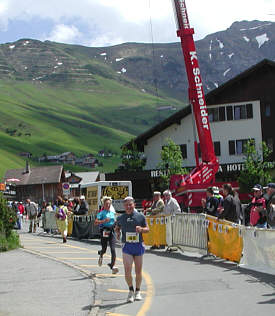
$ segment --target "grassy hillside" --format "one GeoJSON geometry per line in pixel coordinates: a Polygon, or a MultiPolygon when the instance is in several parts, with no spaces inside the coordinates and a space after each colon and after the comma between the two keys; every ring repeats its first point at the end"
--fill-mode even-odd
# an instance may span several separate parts
{"type": "MultiPolygon", "coordinates": [[[[23,158],[19,157],[17,153],[29,151],[33,154],[34,159],[45,154],[54,154],[71,151],[79,155],[86,153],[96,153],[102,149],[108,149],[119,155],[121,145],[133,137],[154,125],[160,119],[156,109],[157,106],[171,104],[178,108],[181,106],[178,101],[171,99],[162,100],[129,85],[98,75],[93,75],[93,81],[88,83],[81,82],[64,85],[36,81],[0,80],[0,177],[1,179],[6,169],[23,167],[25,163],[23,158]]],[[[118,156],[111,159],[105,158],[103,170],[109,171],[115,168],[119,161],[118,156]]]]}

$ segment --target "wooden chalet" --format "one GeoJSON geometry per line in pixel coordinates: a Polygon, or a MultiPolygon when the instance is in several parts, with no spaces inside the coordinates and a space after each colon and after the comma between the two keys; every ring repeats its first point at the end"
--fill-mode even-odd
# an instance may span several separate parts
{"type": "Polygon", "coordinates": [[[42,201],[54,201],[59,195],[62,196],[62,183],[65,182],[65,174],[62,165],[35,167],[31,168],[27,162],[26,168],[22,169],[11,169],[6,172],[4,179],[6,183],[15,184],[16,186],[16,200],[20,201],[24,201],[28,198],[38,203],[42,203],[42,201]]]}

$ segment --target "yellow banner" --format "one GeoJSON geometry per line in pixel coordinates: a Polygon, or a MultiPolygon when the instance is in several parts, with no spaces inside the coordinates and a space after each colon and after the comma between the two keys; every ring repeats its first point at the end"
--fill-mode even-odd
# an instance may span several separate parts
{"type": "Polygon", "coordinates": [[[112,197],[113,200],[122,200],[128,196],[129,195],[128,186],[105,186],[107,187],[102,187],[101,199],[104,196],[108,196],[112,197]]]}
{"type": "Polygon", "coordinates": [[[166,238],[166,227],[165,216],[149,216],[145,218],[149,227],[149,233],[143,234],[143,238],[145,245],[150,246],[154,246],[167,245],[166,238]]]}
{"type": "Polygon", "coordinates": [[[243,239],[240,233],[239,227],[234,227],[228,222],[221,220],[217,221],[214,217],[208,216],[206,218],[208,222],[208,251],[212,254],[216,256],[230,261],[239,263],[241,258],[243,247],[243,239]]]}

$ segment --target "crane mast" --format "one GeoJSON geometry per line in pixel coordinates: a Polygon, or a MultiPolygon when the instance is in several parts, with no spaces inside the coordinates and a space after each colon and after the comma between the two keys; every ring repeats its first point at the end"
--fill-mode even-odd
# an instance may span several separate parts
{"type": "Polygon", "coordinates": [[[193,185],[212,183],[215,181],[215,175],[218,171],[219,165],[214,149],[211,133],[207,109],[197,54],[193,37],[194,31],[190,26],[185,0],[172,0],[175,12],[175,15],[178,28],[177,33],[181,40],[181,44],[184,57],[189,86],[188,91],[189,101],[191,105],[201,149],[201,162],[199,162],[198,153],[198,145],[196,141],[194,141],[196,164],[195,168],[190,174],[183,177],[178,191],[182,191],[193,185]]]}

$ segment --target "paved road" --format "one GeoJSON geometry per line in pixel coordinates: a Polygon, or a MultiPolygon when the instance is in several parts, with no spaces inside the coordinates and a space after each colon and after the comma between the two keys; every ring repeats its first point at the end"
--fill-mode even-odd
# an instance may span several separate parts
{"type": "MultiPolygon", "coordinates": [[[[60,315],[86,315],[95,295],[95,300],[91,315],[129,315],[133,316],[186,315],[202,316],[215,315],[274,315],[275,305],[275,276],[252,272],[238,268],[233,264],[221,260],[207,259],[201,259],[199,255],[175,253],[167,253],[163,251],[147,251],[144,258],[144,275],[145,279],[143,283],[144,301],[131,304],[125,303],[128,291],[125,284],[121,259],[121,251],[118,247],[118,266],[120,270],[119,274],[115,276],[111,274],[107,264],[111,257],[106,256],[102,267],[97,267],[97,251],[99,247],[99,242],[95,240],[84,242],[69,240],[67,244],[63,244],[60,237],[30,234],[22,234],[21,238],[25,248],[29,253],[24,253],[34,265],[41,267],[40,274],[36,276],[37,286],[40,290],[41,302],[43,295],[43,286],[48,287],[44,280],[54,280],[51,290],[52,310],[56,309],[59,301],[56,295],[60,294],[60,289],[65,289],[69,309],[60,315]],[[55,267],[54,275],[46,266],[49,261],[53,261],[55,266],[61,267],[65,274],[60,278],[55,267]],[[71,301],[76,298],[82,301],[76,306],[71,301]],[[80,276],[79,272],[75,268],[81,270],[84,275],[80,276]],[[57,262],[62,262],[70,266],[61,265],[57,262]],[[31,253],[40,254],[41,258],[31,253]],[[69,273],[76,273],[73,277],[69,273]]],[[[22,290],[19,296],[25,298],[20,301],[20,310],[26,310],[29,306],[29,297],[30,289],[29,278],[24,278],[20,281],[28,286],[24,294],[22,290]]],[[[13,295],[17,297],[16,293],[11,289],[9,293],[3,293],[10,277],[6,277],[6,286],[0,286],[0,311],[6,311],[1,307],[4,300],[2,295],[6,295],[5,299],[13,295]]],[[[26,315],[57,315],[49,312],[43,303],[40,307],[40,313],[26,313],[26,315]]],[[[2,272],[5,259],[1,254],[0,267],[2,272]]],[[[20,315],[15,312],[11,311],[10,315],[20,315]]],[[[22,254],[22,251],[18,251],[14,254],[22,254]]],[[[10,266],[8,273],[13,269],[10,266]]],[[[20,275],[19,270],[15,275],[20,275]]],[[[3,276],[0,271],[1,281],[3,276]]]]}

